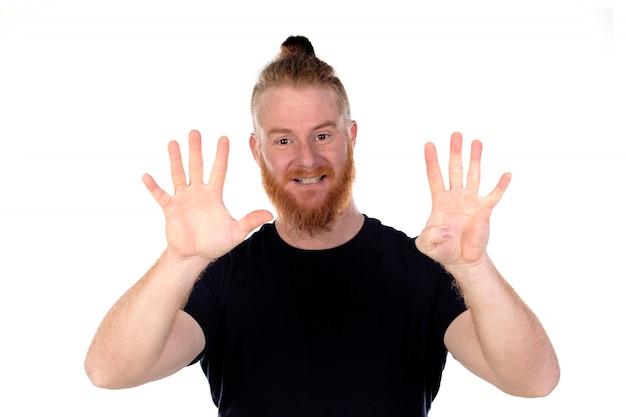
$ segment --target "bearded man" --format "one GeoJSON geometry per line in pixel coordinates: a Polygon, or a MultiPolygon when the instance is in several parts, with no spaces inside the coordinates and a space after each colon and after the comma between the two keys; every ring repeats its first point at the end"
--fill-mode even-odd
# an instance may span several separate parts
{"type": "Polygon", "coordinates": [[[117,301],[99,327],[86,358],[85,368],[94,385],[110,388],[132,387],[167,376],[198,360],[209,381],[214,402],[223,416],[426,416],[437,393],[448,351],[472,372],[510,394],[529,397],[548,395],[558,382],[559,370],[556,354],[540,322],[499,273],[486,252],[490,215],[510,182],[510,174],[504,174],[492,192],[484,198],[478,196],[481,144],[473,141],[467,183],[464,187],[460,133],[451,135],[450,188],[445,190],[434,145],[426,144],[425,155],[433,208],[422,234],[414,239],[359,212],[351,194],[354,177],[353,149],[356,143],[357,125],[351,118],[346,92],[330,66],[317,58],[307,38],[291,36],[282,46],[282,54],[262,71],[252,96],[253,132],[248,143],[261,172],[262,182],[279,215],[271,224],[272,214],[259,209],[236,221],[223,206],[222,193],[228,157],[228,140],[221,137],[209,182],[204,184],[200,133],[190,132],[189,181],[184,170],[177,142],[169,144],[174,195],[167,195],[148,174],[143,181],[165,213],[168,246],[154,267],[117,301]]]}

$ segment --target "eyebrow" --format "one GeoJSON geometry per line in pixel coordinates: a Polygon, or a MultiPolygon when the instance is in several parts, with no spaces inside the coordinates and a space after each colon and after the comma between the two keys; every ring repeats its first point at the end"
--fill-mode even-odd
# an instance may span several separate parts
{"type": "MultiPolygon", "coordinates": [[[[337,128],[337,124],[336,123],[331,121],[328,121],[313,127],[310,131],[314,131],[329,127],[337,128]]],[[[272,128],[274,129],[270,129],[267,133],[269,135],[284,134],[288,134],[293,133],[292,130],[288,129],[280,128],[272,128]]]]}

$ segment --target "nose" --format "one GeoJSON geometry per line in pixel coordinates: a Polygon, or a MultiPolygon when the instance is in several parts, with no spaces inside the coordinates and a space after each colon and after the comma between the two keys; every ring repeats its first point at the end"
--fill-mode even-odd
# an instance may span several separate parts
{"type": "Polygon", "coordinates": [[[298,164],[304,168],[312,168],[315,166],[317,157],[315,152],[314,145],[307,141],[303,141],[298,148],[298,164]]]}

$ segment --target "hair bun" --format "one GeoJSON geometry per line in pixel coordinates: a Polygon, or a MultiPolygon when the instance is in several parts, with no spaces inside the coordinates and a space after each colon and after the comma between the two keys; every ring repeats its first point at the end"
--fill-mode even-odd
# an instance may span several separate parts
{"type": "Polygon", "coordinates": [[[295,55],[306,55],[315,56],[314,48],[310,42],[307,37],[301,36],[290,36],[285,40],[281,46],[280,58],[284,58],[295,55]]]}

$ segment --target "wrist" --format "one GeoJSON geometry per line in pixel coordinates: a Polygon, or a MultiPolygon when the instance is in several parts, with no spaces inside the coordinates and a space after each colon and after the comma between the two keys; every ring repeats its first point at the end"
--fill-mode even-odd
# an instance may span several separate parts
{"type": "Polygon", "coordinates": [[[484,273],[494,269],[495,267],[489,255],[485,254],[477,259],[469,262],[461,261],[454,262],[443,266],[451,273],[464,274],[469,274],[471,275],[484,273]]]}
{"type": "Polygon", "coordinates": [[[163,276],[167,278],[166,281],[170,282],[171,289],[175,291],[179,286],[182,291],[188,291],[195,283],[202,273],[212,261],[199,256],[182,256],[169,248],[166,248],[157,262],[157,266],[164,272],[163,276]]]}
{"type": "Polygon", "coordinates": [[[503,278],[489,257],[485,255],[485,257],[475,262],[463,264],[458,264],[445,268],[454,278],[458,286],[467,306],[471,308],[487,308],[499,302],[503,295],[503,291],[507,285],[503,278]]]}
{"type": "Polygon", "coordinates": [[[169,246],[167,246],[161,257],[171,264],[176,265],[183,268],[189,268],[194,269],[200,267],[203,269],[207,267],[206,266],[215,261],[215,259],[210,259],[199,255],[195,255],[185,256],[180,254],[169,246]]]}
{"type": "Polygon", "coordinates": [[[461,262],[448,265],[443,265],[446,270],[455,277],[456,280],[461,284],[466,282],[470,283],[474,280],[482,280],[486,277],[499,275],[495,266],[487,254],[472,262],[461,262]]]}

